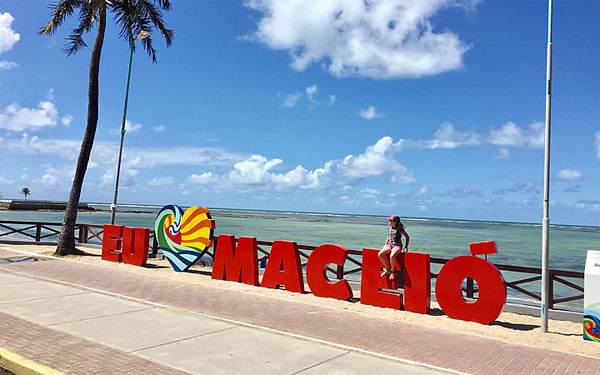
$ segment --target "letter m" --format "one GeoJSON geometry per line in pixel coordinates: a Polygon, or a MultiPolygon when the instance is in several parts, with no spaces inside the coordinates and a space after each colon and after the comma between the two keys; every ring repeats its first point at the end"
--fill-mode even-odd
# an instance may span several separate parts
{"type": "Polygon", "coordinates": [[[215,252],[212,279],[241,282],[250,285],[259,286],[258,275],[257,242],[255,237],[241,237],[238,241],[237,248],[235,237],[231,235],[219,235],[215,252]]]}

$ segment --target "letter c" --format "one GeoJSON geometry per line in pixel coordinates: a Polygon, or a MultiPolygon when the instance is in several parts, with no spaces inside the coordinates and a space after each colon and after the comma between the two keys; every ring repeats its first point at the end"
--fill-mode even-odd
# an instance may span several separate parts
{"type": "Polygon", "coordinates": [[[352,297],[352,290],[347,280],[342,280],[335,282],[331,282],[326,275],[328,265],[332,263],[339,265],[344,265],[348,255],[348,249],[338,245],[325,244],[318,247],[312,251],[308,260],[306,268],[307,282],[311,291],[315,296],[322,297],[327,297],[341,300],[345,300],[352,297]]]}

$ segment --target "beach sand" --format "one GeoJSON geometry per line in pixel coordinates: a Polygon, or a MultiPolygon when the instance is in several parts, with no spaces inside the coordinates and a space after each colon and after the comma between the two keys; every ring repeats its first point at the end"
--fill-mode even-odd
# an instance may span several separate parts
{"type": "MultiPolygon", "coordinates": [[[[582,324],[566,321],[550,320],[548,324],[548,333],[540,333],[540,318],[508,312],[503,312],[491,326],[451,319],[441,313],[437,304],[432,301],[431,308],[435,314],[425,315],[385,308],[381,308],[345,301],[316,297],[309,293],[301,294],[258,287],[232,282],[213,280],[209,277],[211,267],[194,266],[194,268],[206,272],[206,276],[195,273],[182,273],[174,272],[167,260],[157,259],[148,259],[148,264],[161,267],[137,267],[125,264],[103,261],[100,257],[101,250],[99,246],[84,245],[77,248],[95,256],[69,256],[65,258],[75,261],[92,264],[102,267],[125,270],[135,273],[150,274],[156,278],[176,279],[180,282],[199,284],[209,287],[220,288],[265,296],[321,306],[367,316],[450,331],[490,338],[509,343],[516,343],[529,346],[589,356],[596,358],[600,358],[600,344],[582,339],[582,324]]],[[[7,248],[48,256],[51,256],[55,248],[51,246],[33,245],[0,245],[7,248]]],[[[354,297],[359,297],[358,292],[354,292],[354,297]]]]}

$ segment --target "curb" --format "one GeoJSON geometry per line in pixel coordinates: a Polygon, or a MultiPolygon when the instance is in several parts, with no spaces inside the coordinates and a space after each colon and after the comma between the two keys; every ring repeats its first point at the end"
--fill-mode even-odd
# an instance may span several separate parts
{"type": "Polygon", "coordinates": [[[47,366],[38,363],[2,348],[0,348],[0,369],[4,369],[18,375],[63,375],[62,373],[47,366]]]}

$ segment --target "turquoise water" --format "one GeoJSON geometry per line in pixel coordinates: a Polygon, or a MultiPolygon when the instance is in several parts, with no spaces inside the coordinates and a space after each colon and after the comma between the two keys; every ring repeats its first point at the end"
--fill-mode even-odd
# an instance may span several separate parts
{"type": "MultiPolygon", "coordinates": [[[[262,241],[286,240],[295,241],[299,244],[316,246],[328,243],[340,244],[350,249],[380,248],[386,239],[387,219],[382,216],[328,214],[248,210],[211,209],[216,223],[215,234],[232,234],[236,236],[253,236],[262,241]]],[[[541,267],[541,226],[536,224],[416,218],[402,218],[410,238],[409,250],[428,253],[433,257],[449,258],[469,254],[468,243],[496,240],[498,254],[490,255],[488,259],[494,263],[534,267],[541,267]]],[[[552,225],[550,231],[550,268],[583,272],[587,249],[600,250],[600,227],[552,225]]],[[[63,214],[59,212],[32,212],[0,211],[0,220],[16,220],[62,222],[63,214]]],[[[118,212],[116,223],[128,226],[154,228],[155,213],[118,212]]],[[[101,212],[88,213],[78,213],[78,223],[103,224],[109,222],[110,214],[101,212]]],[[[556,284],[555,289],[557,295],[564,296],[575,294],[556,284]]],[[[539,283],[526,284],[528,290],[539,291],[539,283]]],[[[510,273],[503,273],[507,280],[515,280],[517,276],[510,273]]],[[[140,210],[139,206],[122,209],[140,210]]],[[[439,267],[432,265],[432,271],[437,272],[439,267]]],[[[572,306],[579,307],[580,302],[573,302],[572,306]]],[[[581,285],[582,281],[569,279],[581,285]]]]}

